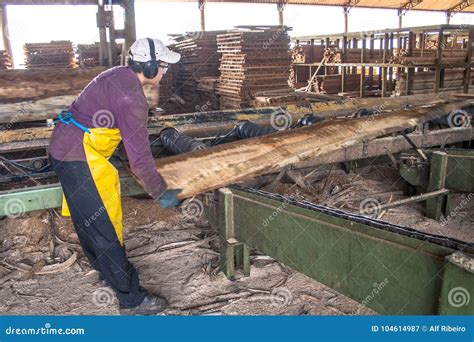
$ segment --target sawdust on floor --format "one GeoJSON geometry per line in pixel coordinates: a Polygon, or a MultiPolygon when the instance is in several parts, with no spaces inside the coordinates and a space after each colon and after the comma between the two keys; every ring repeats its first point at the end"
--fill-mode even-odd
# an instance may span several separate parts
{"type": "MultiPolygon", "coordinates": [[[[218,237],[204,220],[184,217],[178,210],[163,210],[150,200],[124,198],[123,202],[125,241],[129,257],[139,271],[142,285],[151,292],[165,296],[171,305],[163,314],[178,315],[329,315],[375,314],[372,310],[301,274],[290,269],[268,257],[252,253],[251,274],[248,278],[238,274],[236,281],[229,281],[219,269],[218,237]]],[[[5,218],[0,221],[0,314],[57,315],[112,315],[119,314],[115,297],[110,288],[104,287],[82,254],[77,238],[70,221],[53,211],[41,211],[22,215],[17,218],[5,218]],[[75,252],[78,261],[56,273],[45,275],[35,274],[45,265],[61,265],[69,260],[75,252]]]]}
{"type": "Polygon", "coordinates": [[[263,189],[300,200],[304,200],[355,213],[375,217],[388,222],[416,229],[428,233],[451,237],[466,242],[474,242],[474,194],[456,194],[453,198],[453,207],[455,212],[450,218],[439,221],[428,218],[424,215],[424,203],[420,202],[389,209],[384,212],[377,212],[377,205],[393,202],[406,198],[407,186],[396,168],[386,165],[371,165],[358,169],[352,173],[347,173],[342,170],[333,170],[324,177],[317,177],[315,182],[311,182],[311,177],[308,178],[307,187],[301,188],[293,183],[280,183],[267,185],[263,189]]]}

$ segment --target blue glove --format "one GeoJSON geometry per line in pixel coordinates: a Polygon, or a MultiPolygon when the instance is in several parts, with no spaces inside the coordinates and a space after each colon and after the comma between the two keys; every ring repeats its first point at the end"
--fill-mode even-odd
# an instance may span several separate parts
{"type": "Polygon", "coordinates": [[[159,202],[161,207],[164,208],[171,208],[179,205],[182,201],[177,198],[178,194],[183,190],[181,189],[167,189],[159,198],[159,202]]]}

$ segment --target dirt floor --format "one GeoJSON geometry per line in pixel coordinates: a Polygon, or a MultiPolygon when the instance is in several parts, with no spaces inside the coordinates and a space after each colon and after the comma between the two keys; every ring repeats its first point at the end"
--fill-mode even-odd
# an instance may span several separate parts
{"type": "MultiPolygon", "coordinates": [[[[142,285],[151,292],[165,296],[171,304],[164,314],[173,315],[357,315],[376,314],[372,310],[299,273],[292,270],[268,257],[252,251],[250,278],[239,275],[235,281],[228,281],[219,267],[219,249],[217,235],[202,218],[192,218],[177,209],[164,210],[150,200],[123,198],[125,241],[129,257],[139,271],[142,285]]],[[[104,286],[83,256],[70,220],[62,217],[54,210],[25,214],[0,220],[0,314],[104,315],[119,314],[115,297],[110,288],[104,286]]],[[[459,196],[456,213],[450,221],[438,222],[423,217],[423,204],[400,207],[379,213],[373,203],[385,203],[403,198],[405,185],[394,168],[386,165],[365,167],[348,174],[341,170],[321,170],[313,172],[304,179],[305,187],[300,187],[287,176],[263,187],[263,189],[358,213],[375,216],[387,221],[412,227],[419,230],[453,237],[468,242],[474,241],[474,200],[459,196]]]]}
{"type": "MultiPolygon", "coordinates": [[[[375,314],[371,310],[317,282],[284,266],[265,256],[252,254],[251,277],[239,276],[236,281],[228,281],[219,267],[218,239],[213,230],[201,219],[190,219],[178,210],[163,210],[150,200],[125,198],[123,202],[126,243],[129,257],[139,271],[142,285],[151,292],[165,296],[171,305],[163,314],[176,315],[306,315],[330,315],[375,314]]],[[[61,217],[54,211],[42,211],[23,215],[17,218],[8,217],[0,221],[0,314],[104,315],[119,314],[115,297],[111,289],[103,285],[82,254],[76,235],[69,220],[61,217]],[[78,261],[52,274],[37,274],[38,270],[68,262],[75,251],[78,261]]]]}

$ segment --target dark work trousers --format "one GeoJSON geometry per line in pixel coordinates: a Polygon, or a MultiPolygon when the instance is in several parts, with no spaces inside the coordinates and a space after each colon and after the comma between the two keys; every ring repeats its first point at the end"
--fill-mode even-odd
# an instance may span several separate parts
{"type": "Polygon", "coordinates": [[[52,167],[59,179],[71,214],[72,221],[80,241],[84,253],[93,268],[99,272],[101,279],[106,281],[115,291],[121,308],[129,308],[139,305],[143,300],[146,294],[145,290],[139,286],[139,280],[137,271],[127,259],[125,248],[121,245],[104,205],[100,197],[86,161],[59,161],[50,156],[50,160],[52,167]]]}

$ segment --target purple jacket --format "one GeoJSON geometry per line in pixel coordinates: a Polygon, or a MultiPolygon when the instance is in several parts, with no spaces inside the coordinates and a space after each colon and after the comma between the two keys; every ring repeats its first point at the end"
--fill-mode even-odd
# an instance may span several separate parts
{"type": "MultiPolygon", "coordinates": [[[[73,102],[69,108],[77,122],[89,128],[119,128],[132,171],[139,179],[145,190],[155,199],[159,197],[164,190],[166,184],[157,170],[149,145],[147,126],[148,112],[148,104],[141,84],[136,74],[128,67],[119,66],[106,70],[93,79],[73,102]]],[[[83,134],[87,134],[75,125],[58,123],[53,130],[49,150],[53,158],[62,161],[86,161],[83,145],[83,134]]]]}

